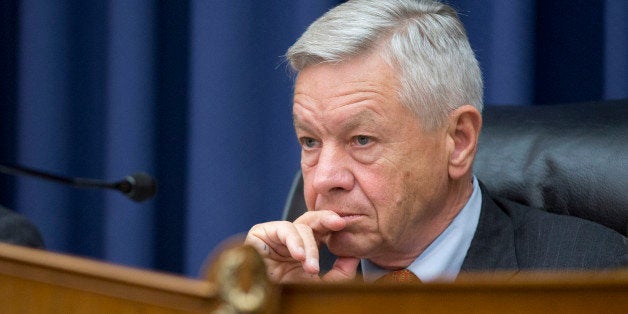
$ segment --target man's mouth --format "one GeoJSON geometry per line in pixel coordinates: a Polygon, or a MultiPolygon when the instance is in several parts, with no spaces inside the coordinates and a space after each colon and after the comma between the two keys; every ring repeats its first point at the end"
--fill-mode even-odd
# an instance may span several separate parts
{"type": "Polygon", "coordinates": [[[350,214],[346,213],[348,214],[339,214],[340,217],[348,223],[354,221],[363,217],[365,215],[357,214],[350,214]]]}

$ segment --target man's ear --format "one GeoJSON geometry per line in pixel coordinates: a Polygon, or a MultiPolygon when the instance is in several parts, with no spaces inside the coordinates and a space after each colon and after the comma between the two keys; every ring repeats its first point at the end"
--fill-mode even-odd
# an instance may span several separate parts
{"type": "Polygon", "coordinates": [[[479,136],[482,124],[482,120],[481,113],[474,107],[470,105],[463,105],[450,113],[449,118],[448,140],[449,156],[449,175],[451,179],[459,179],[472,171],[472,166],[476,151],[479,136]]]}

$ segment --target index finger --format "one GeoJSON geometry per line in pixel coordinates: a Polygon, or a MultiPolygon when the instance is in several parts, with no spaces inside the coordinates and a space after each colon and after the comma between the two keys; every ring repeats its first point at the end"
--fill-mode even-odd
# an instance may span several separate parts
{"type": "Polygon", "coordinates": [[[295,220],[293,224],[304,224],[310,227],[313,231],[318,233],[323,234],[334,231],[339,231],[345,228],[346,224],[345,220],[341,218],[338,214],[332,211],[326,210],[321,210],[319,211],[309,211],[305,213],[295,220]]]}
{"type": "Polygon", "coordinates": [[[245,243],[250,244],[257,248],[258,252],[264,256],[271,256],[273,252],[277,255],[273,258],[286,258],[290,257],[296,260],[301,261],[305,259],[305,255],[304,244],[299,231],[294,224],[286,221],[276,221],[258,224],[252,227],[247,235],[245,243]]]}

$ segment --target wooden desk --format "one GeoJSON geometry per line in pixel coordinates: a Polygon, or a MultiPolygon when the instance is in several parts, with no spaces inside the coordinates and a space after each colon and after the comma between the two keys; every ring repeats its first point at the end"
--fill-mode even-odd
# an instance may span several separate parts
{"type": "Polygon", "coordinates": [[[76,257],[4,244],[0,244],[0,313],[208,313],[235,310],[244,303],[259,306],[257,312],[276,313],[415,313],[420,312],[443,313],[461,312],[486,313],[626,313],[628,309],[628,269],[603,272],[559,273],[523,273],[516,276],[505,274],[466,274],[456,283],[434,283],[417,286],[379,285],[359,283],[274,285],[268,282],[259,257],[251,248],[243,247],[227,250],[218,256],[207,272],[207,279],[195,279],[120,266],[76,257]],[[228,300],[241,300],[242,304],[231,305],[228,300]]]}
{"type": "Polygon", "coordinates": [[[216,294],[216,285],[206,281],[194,280],[177,276],[119,266],[91,260],[4,244],[0,244],[0,313],[7,313],[159,313],[172,313],[176,312],[207,313],[207,309],[215,308],[218,304],[217,299],[209,297],[216,294]]]}
{"type": "Polygon", "coordinates": [[[286,313],[437,313],[628,313],[628,270],[602,273],[535,273],[521,274],[515,277],[505,274],[488,280],[482,275],[469,275],[454,283],[435,283],[418,286],[380,285],[282,285],[280,312],[286,313]]]}

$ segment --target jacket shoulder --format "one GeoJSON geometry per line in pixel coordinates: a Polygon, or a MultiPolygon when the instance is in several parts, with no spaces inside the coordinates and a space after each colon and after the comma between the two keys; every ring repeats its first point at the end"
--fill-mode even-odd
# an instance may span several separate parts
{"type": "Polygon", "coordinates": [[[495,199],[496,204],[511,218],[513,223],[514,241],[518,264],[521,269],[590,269],[620,267],[626,262],[628,251],[625,237],[611,229],[590,221],[576,217],[551,213],[529,207],[505,200],[495,199]]]}

